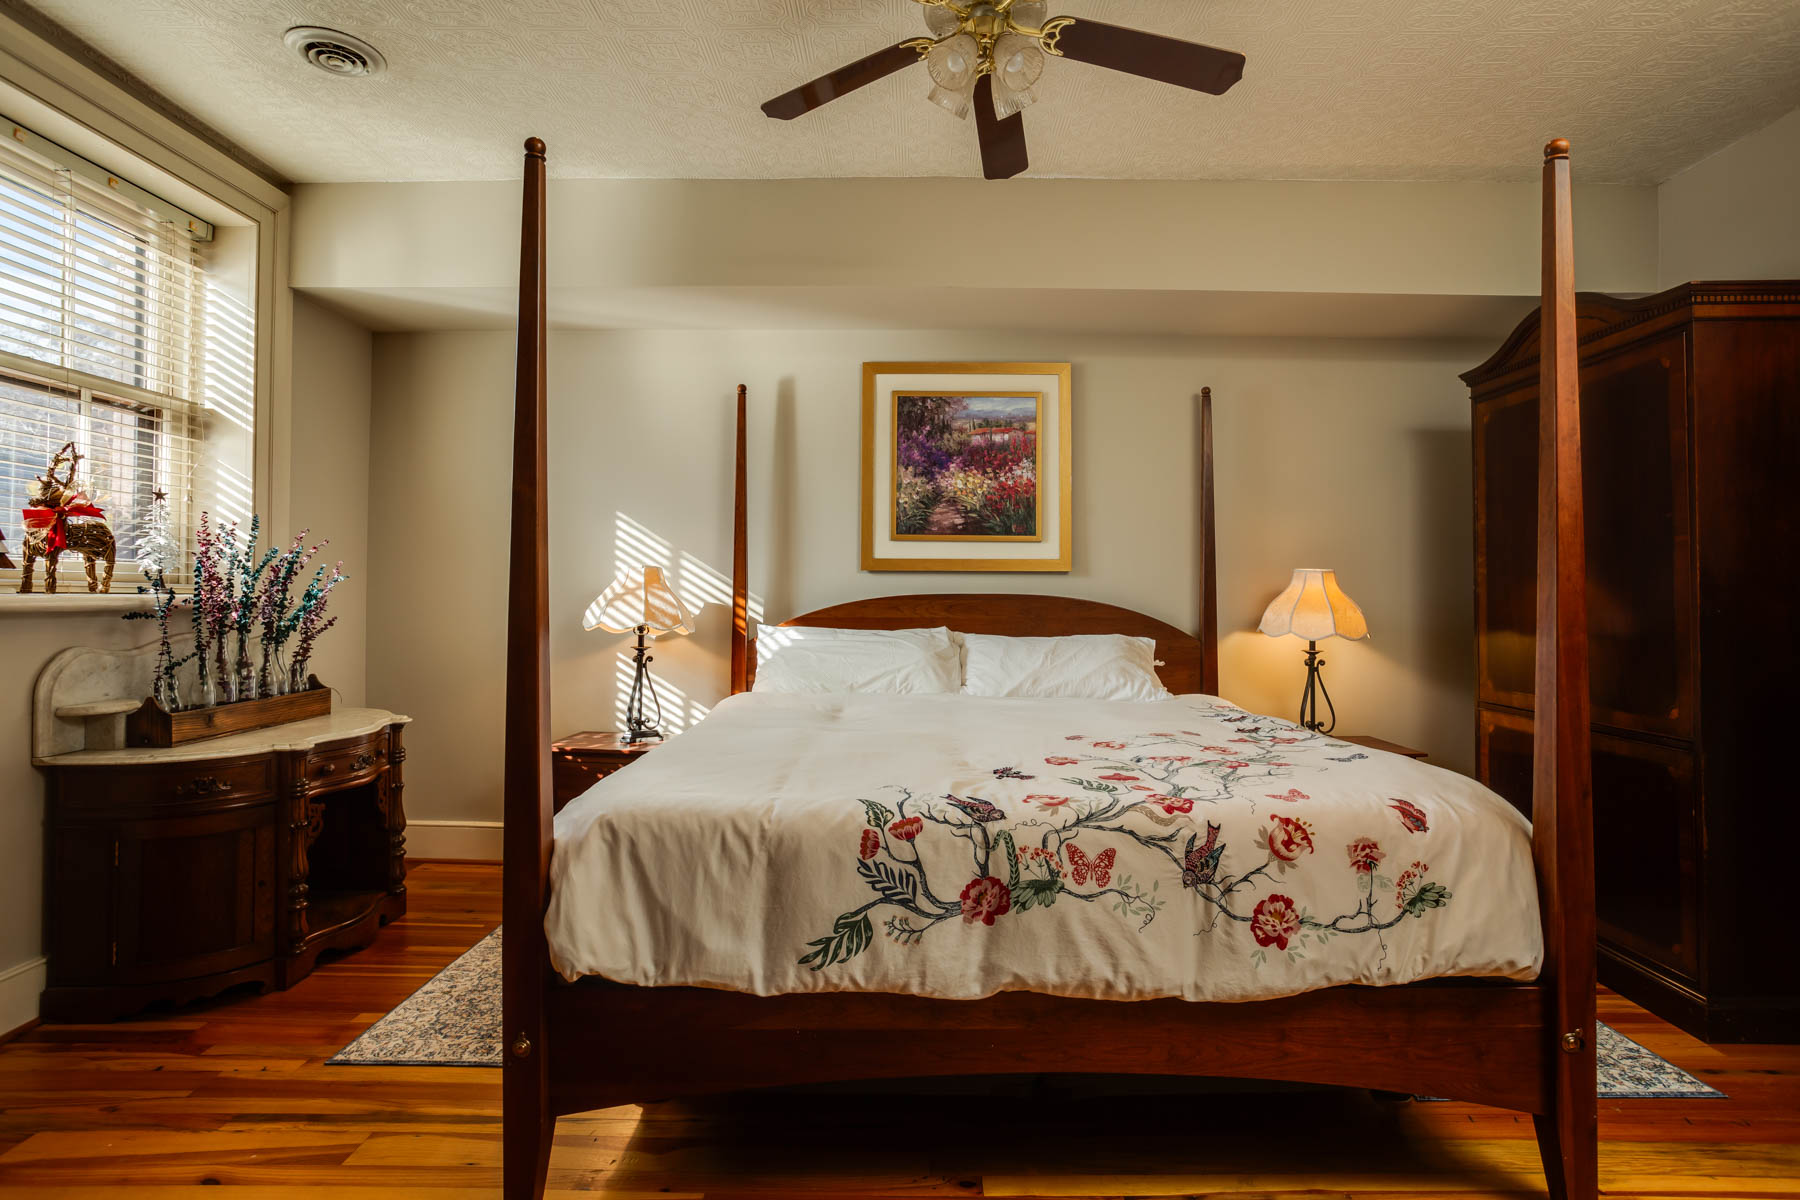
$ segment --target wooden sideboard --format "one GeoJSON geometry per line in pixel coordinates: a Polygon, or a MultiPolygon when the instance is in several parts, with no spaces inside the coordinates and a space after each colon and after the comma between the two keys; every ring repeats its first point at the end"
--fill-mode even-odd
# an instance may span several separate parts
{"type": "Polygon", "coordinates": [[[48,979],[40,1010],[45,1021],[94,1021],[125,1015],[157,1001],[185,1002],[246,983],[285,989],[309,974],[322,952],[363,947],[406,908],[402,729],[409,719],[378,709],[350,709],[290,724],[207,739],[167,749],[80,749],[36,759],[47,776],[45,938],[48,979]]]}

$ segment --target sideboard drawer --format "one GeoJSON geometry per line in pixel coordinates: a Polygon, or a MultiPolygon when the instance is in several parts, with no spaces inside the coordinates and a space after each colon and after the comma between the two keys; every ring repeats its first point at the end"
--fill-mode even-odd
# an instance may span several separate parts
{"type": "Polygon", "coordinates": [[[123,769],[71,768],[57,773],[65,779],[60,801],[74,812],[87,811],[128,812],[174,804],[183,806],[210,801],[223,805],[270,796],[274,791],[274,763],[267,757],[234,761],[200,761],[123,769]]]}
{"type": "Polygon", "coordinates": [[[314,787],[336,787],[346,782],[372,777],[388,764],[388,751],[385,736],[318,748],[307,759],[305,773],[307,782],[314,787]]]}

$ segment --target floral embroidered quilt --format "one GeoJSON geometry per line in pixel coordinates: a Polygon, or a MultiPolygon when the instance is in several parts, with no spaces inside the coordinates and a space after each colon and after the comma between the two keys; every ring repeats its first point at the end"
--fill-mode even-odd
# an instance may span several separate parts
{"type": "Polygon", "coordinates": [[[568,979],[591,974],[641,986],[700,985],[765,994],[852,989],[971,999],[1010,989],[1110,999],[1252,1000],[1349,983],[1385,985],[1447,975],[1535,978],[1543,955],[1528,822],[1499,797],[1464,776],[1406,758],[1374,752],[1200,695],[1149,703],[941,696],[748,695],[728,699],[692,730],[602,781],[557,816],[547,930],[555,967],[568,979]]]}

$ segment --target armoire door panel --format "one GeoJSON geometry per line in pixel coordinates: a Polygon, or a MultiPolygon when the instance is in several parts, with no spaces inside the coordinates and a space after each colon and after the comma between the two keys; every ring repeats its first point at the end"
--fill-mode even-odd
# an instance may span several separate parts
{"type": "Polygon", "coordinates": [[[1595,723],[1679,736],[1692,733],[1692,584],[1687,447],[1686,332],[1680,329],[1582,366],[1581,385],[1584,488],[1588,574],[1591,691],[1595,723]]]}
{"type": "MultiPolygon", "coordinates": [[[[1692,579],[1687,446],[1686,334],[1678,330],[1583,364],[1581,374],[1592,707],[1596,725],[1682,737],[1692,735],[1692,579]]],[[[1474,414],[1476,486],[1478,700],[1527,710],[1532,706],[1536,574],[1535,553],[1537,397],[1533,386],[1478,401],[1474,414]]]]}
{"type": "MultiPolygon", "coordinates": [[[[1658,743],[1594,731],[1592,763],[1597,915],[1601,939],[1689,978],[1698,976],[1701,843],[1693,753],[1658,743]]],[[[1483,709],[1478,716],[1478,764],[1483,781],[1529,817],[1531,813],[1532,719],[1529,715],[1483,709]]]]}

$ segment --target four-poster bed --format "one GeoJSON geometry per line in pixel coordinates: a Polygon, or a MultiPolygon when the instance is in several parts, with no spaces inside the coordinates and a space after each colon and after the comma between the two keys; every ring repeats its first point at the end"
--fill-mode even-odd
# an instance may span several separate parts
{"type": "MultiPolygon", "coordinates": [[[[1542,919],[1543,971],[1533,982],[1445,979],[1387,987],[1340,986],[1233,1004],[1170,998],[1123,1001],[1010,990],[968,1001],[882,991],[816,991],[766,995],[704,987],[634,986],[591,976],[567,984],[554,973],[545,928],[553,842],[549,760],[545,393],[545,162],[542,142],[527,142],[515,441],[506,742],[504,1008],[505,1196],[521,1200],[542,1195],[556,1116],[624,1103],[756,1087],[925,1075],[1066,1071],[1073,1038],[1083,1061],[1105,1062],[1108,1072],[1260,1078],[1431,1094],[1533,1113],[1552,1196],[1596,1195],[1592,858],[1588,783],[1584,579],[1567,143],[1551,142],[1544,166],[1544,330],[1535,815],[1532,844],[1542,919]],[[894,1052],[896,1034],[932,1047],[929,1057],[894,1052]],[[1070,1038],[1031,1037],[1052,1024],[1070,1038]]],[[[1163,681],[1174,692],[1217,692],[1210,395],[1203,394],[1199,413],[1202,588],[1199,638],[1131,610],[1060,597],[997,595],[901,596],[854,602],[798,617],[788,624],[888,630],[941,625],[964,633],[1045,636],[1103,632],[1154,638],[1163,681]]],[[[745,395],[739,388],[731,687],[744,692],[752,680],[745,544],[745,395]]]]}

